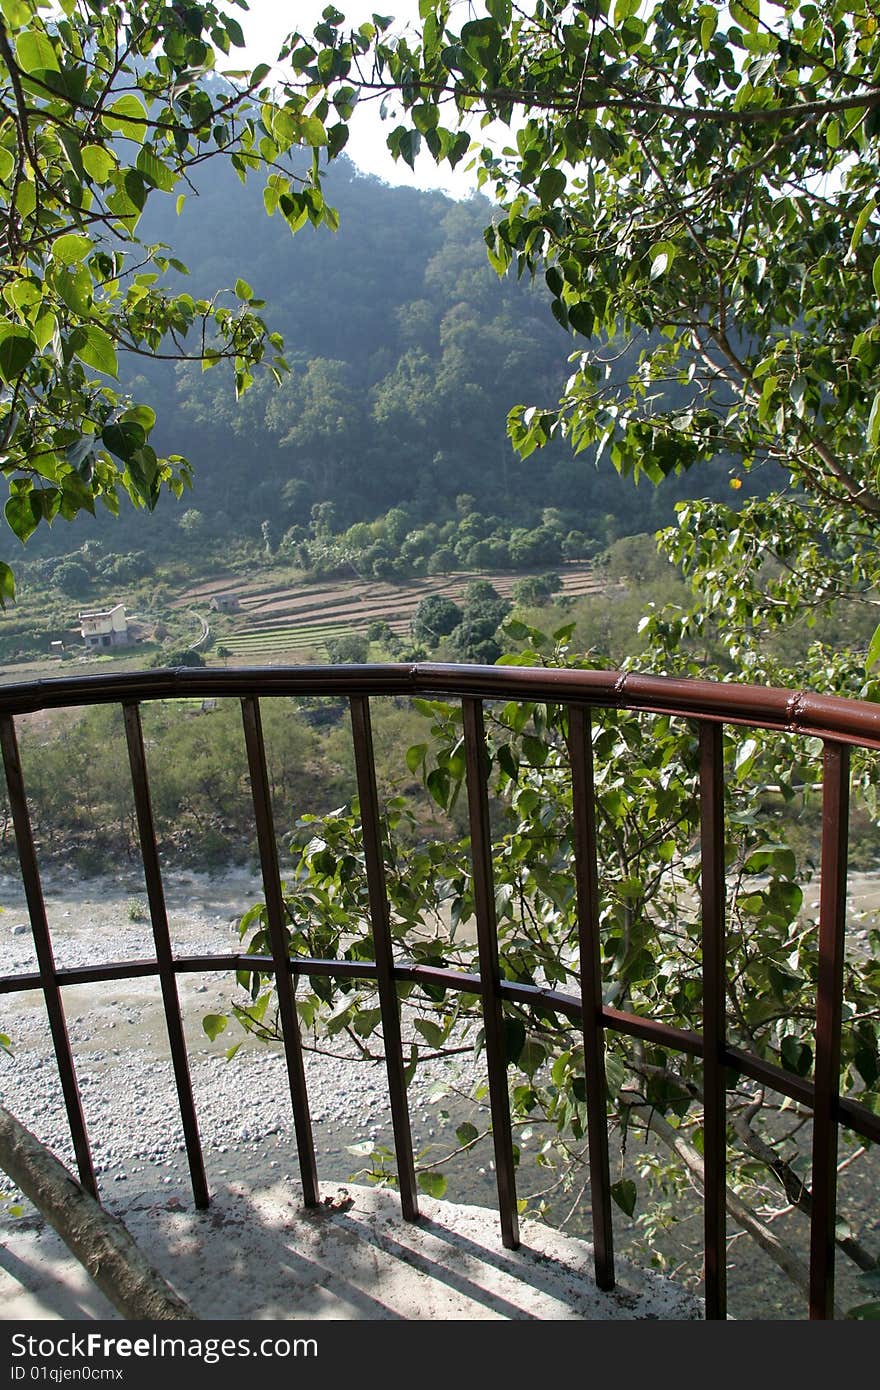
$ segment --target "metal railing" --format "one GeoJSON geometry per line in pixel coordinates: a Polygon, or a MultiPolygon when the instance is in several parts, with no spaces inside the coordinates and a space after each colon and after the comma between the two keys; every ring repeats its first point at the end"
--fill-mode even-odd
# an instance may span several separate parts
{"type": "Polygon", "coordinates": [[[21,870],[39,966],[38,972],[0,978],[0,994],[42,989],[80,1178],[95,1197],[97,1186],[64,1009],[66,986],[151,976],[159,979],[195,1204],[204,1209],[209,1199],[177,989],[178,974],[226,969],[271,973],[276,983],[304,1201],[311,1207],[319,1203],[318,1175],[295,996],[295,977],[302,975],[374,980],[379,996],[401,1206],[405,1220],[419,1216],[397,986],[409,982],[475,994],[482,1002],[502,1243],[514,1249],[519,1241],[515,1173],[503,1021],[504,1002],[543,1006],[581,1025],[584,1039],[590,1180],[596,1281],[605,1290],[614,1285],[604,1037],[610,1029],[702,1059],[704,1086],[704,1265],[706,1318],[726,1315],[726,1067],[772,1088],[813,1111],[810,1316],[833,1316],[838,1129],[843,1125],[869,1141],[880,1141],[880,1116],[840,1092],[850,745],[880,749],[880,707],[863,702],[755,687],[611,672],[421,664],[417,665],[164,671],[43,681],[0,689],[0,739],[21,870]],[[699,732],[700,880],[703,1016],[701,1033],[603,1005],[599,932],[599,896],[592,755],[592,709],[620,709],[678,716],[694,722],[699,732]],[[814,1079],[799,1077],[727,1042],[725,1021],[725,884],[722,728],[727,723],[821,738],[824,748],[814,1079]],[[121,704],[156,958],[61,970],[55,964],[16,735],[14,716],[39,710],[99,704],[121,704]],[[237,697],[240,701],[272,955],[175,956],[171,946],[141,722],[140,703],[177,697],[237,697]],[[391,937],[369,704],[377,696],[453,697],[461,699],[479,973],[395,961],[391,937]],[[482,703],[495,700],[559,703],[568,707],[580,964],[580,995],[503,979],[499,965],[482,703]],[[350,706],[374,952],[373,962],[290,957],[259,701],[262,696],[347,696],[350,706]]]}

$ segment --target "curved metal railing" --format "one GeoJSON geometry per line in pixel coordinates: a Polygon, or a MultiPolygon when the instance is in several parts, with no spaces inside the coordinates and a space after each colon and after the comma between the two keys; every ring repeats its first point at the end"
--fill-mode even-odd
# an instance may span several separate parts
{"type": "Polygon", "coordinates": [[[296,975],[373,980],[379,995],[402,1212],[408,1221],[419,1218],[397,984],[411,982],[476,994],[482,1002],[502,1242],[513,1249],[518,1243],[517,1203],[502,1012],[505,1001],[542,1005],[580,1024],[584,1036],[591,1197],[597,1284],[608,1290],[614,1281],[604,1050],[605,1030],[614,1030],[702,1059],[704,1086],[704,1215],[706,1316],[726,1316],[726,1068],[730,1067],[813,1110],[810,1314],[831,1317],[833,1304],[838,1129],[842,1124],[872,1142],[880,1141],[880,1116],[839,1092],[842,1011],[850,745],[880,749],[880,707],[864,702],[751,686],[598,671],[416,664],[372,666],[171,670],[48,680],[0,688],[0,738],[16,841],[38,961],[38,972],[0,978],[0,994],[42,989],[81,1182],[96,1196],[97,1187],[62,997],[66,986],[157,975],[160,985],[195,1204],[206,1208],[209,1200],[177,990],[178,974],[226,969],[271,973],[276,983],[305,1204],[319,1203],[317,1167],[294,992],[296,975]],[[591,710],[620,709],[678,716],[697,723],[700,745],[701,876],[703,1024],[700,1032],[683,1030],[602,1003],[591,710]],[[725,1024],[725,898],[722,728],[729,723],[822,739],[824,749],[819,951],[813,1080],[802,1078],[728,1043],[725,1024]],[[155,948],[155,958],[60,970],[55,964],[16,735],[15,716],[39,710],[110,703],[123,709],[135,807],[155,948]],[[239,697],[272,955],[174,956],[170,940],[140,714],[140,703],[179,697],[239,697]],[[457,697],[462,703],[479,974],[395,961],[391,937],[370,718],[371,697],[457,697]],[[483,701],[554,702],[568,707],[581,986],[577,995],[502,979],[499,967],[483,720],[483,701]],[[260,715],[261,696],[347,696],[350,708],[374,951],[373,962],[289,958],[269,781],[260,715]]]}

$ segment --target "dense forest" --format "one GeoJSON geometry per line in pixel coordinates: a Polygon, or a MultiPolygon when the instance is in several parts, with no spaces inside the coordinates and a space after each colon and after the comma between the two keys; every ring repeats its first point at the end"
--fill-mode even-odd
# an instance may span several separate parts
{"type": "MultiPolygon", "coordinates": [[[[60,527],[29,542],[28,558],[62,554],[97,536],[118,552],[146,545],[154,556],[180,549],[181,534],[202,553],[250,541],[292,547],[334,535],[397,510],[392,529],[404,535],[429,523],[447,525],[432,547],[447,551],[464,536],[466,543],[445,565],[540,565],[588,554],[622,534],[650,530],[671,519],[674,501],[693,492],[730,498],[726,468],[668,480],[661,488],[623,486],[610,462],[554,444],[523,462],[506,439],[506,413],[519,402],[553,406],[567,377],[577,341],[553,320],[540,287],[497,276],[487,261],[483,230],[493,210],[483,197],[457,203],[442,194],[389,187],[343,160],[327,179],[327,195],[341,215],[338,233],[307,228],[293,240],[281,217],[266,217],[257,185],[242,186],[228,168],[208,163],[178,215],[172,198],[154,198],[140,228],[144,240],[170,243],[190,275],[173,277],[195,296],[245,282],[266,303],[265,316],[284,338],[290,373],[278,387],[267,370],[237,402],[228,370],[129,356],[124,364],[126,388],[157,410],[156,447],[186,456],[194,466],[194,487],[178,505],[164,500],[149,521],[125,505],[120,518],[81,516],[74,536],[60,527]],[[540,527],[549,507],[558,543],[522,542],[523,535],[540,527]],[[567,553],[558,542],[573,532],[567,553]]],[[[624,377],[634,366],[632,351],[621,356],[609,347],[609,371],[624,377]]],[[[320,554],[291,556],[320,571],[320,554]]]]}

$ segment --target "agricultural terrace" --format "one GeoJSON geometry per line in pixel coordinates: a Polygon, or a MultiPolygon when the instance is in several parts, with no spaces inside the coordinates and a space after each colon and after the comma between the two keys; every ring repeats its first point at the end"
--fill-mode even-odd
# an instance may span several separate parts
{"type": "MultiPolygon", "coordinates": [[[[241,606],[235,613],[217,615],[216,641],[230,653],[230,659],[250,664],[271,664],[302,652],[315,661],[327,660],[327,641],[352,633],[365,634],[371,622],[385,622],[397,635],[408,635],[412,615],[422,598],[437,593],[461,604],[469,582],[488,577],[474,572],[459,572],[447,576],[416,579],[404,585],[378,581],[330,581],[287,586],[256,581],[231,584],[229,579],[216,579],[189,589],[176,606],[207,612],[214,595],[235,592],[241,606]]],[[[563,566],[561,572],[563,596],[577,597],[596,592],[607,586],[589,563],[563,566]]],[[[523,577],[522,570],[490,576],[492,584],[501,595],[509,598],[515,581],[523,577]]]]}

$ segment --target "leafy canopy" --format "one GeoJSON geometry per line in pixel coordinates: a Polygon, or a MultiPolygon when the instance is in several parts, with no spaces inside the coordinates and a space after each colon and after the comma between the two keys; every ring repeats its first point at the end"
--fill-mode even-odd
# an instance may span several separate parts
{"type": "MultiPolygon", "coordinates": [[[[804,529],[824,556],[838,528],[854,527],[851,549],[858,550],[880,512],[880,321],[880,252],[877,205],[880,74],[876,7],[863,0],[741,0],[668,0],[646,5],[637,0],[535,0],[524,6],[493,0],[461,11],[444,0],[422,0],[420,33],[391,41],[383,34],[360,59],[340,16],[294,47],[293,63],[310,95],[352,85],[365,93],[392,92],[400,120],[387,137],[392,152],[412,164],[419,148],[453,164],[463,156],[467,127],[478,132],[472,148],[479,180],[500,198],[500,213],[486,229],[487,252],[497,270],[542,278],[555,316],[577,341],[563,400],[521,406],[509,417],[511,438],[524,456],[562,434],[578,449],[606,450],[621,474],[656,481],[717,456],[730,460],[734,489],[755,463],[780,467],[780,532],[804,529]],[[622,380],[611,370],[626,344],[638,346],[637,367],[622,380]],[[670,400],[670,382],[690,387],[690,401],[670,400]]],[[[799,598],[817,599],[805,564],[799,598]]],[[[701,530],[701,509],[691,507],[688,524],[701,530]]]]}
{"type": "MultiPolygon", "coordinates": [[[[39,0],[2,0],[0,18],[0,446],[10,490],[5,519],[22,542],[42,523],[94,510],[97,499],[116,512],[121,489],[136,505],[154,508],[163,488],[179,494],[190,473],[182,456],[158,457],[149,440],[156,416],[150,406],[129,402],[119,387],[120,353],[195,358],[206,368],[224,360],[232,365],[236,392],[247,390],[258,362],[277,375],[285,370],[281,339],[269,331],[246,279],[206,299],[169,290],[164,272],[187,270],[164,246],[142,242],[137,230],[150,197],[176,193],[179,212],[187,195],[190,173],[212,157],[230,161],[242,180],[257,168],[265,172],[264,204],[269,215],[279,212],[293,231],[306,224],[336,226],[336,216],[321,194],[319,164],[343,148],[348,128],[327,103],[266,86],[267,64],[248,72],[221,64],[245,41],[232,9],[247,5],[149,3],[128,7],[97,0],[48,6],[39,0]],[[304,150],[311,158],[291,161],[304,150]]],[[[13,595],[12,573],[0,565],[0,600],[13,595]]]]}
{"type": "MultiPolygon", "coordinates": [[[[495,182],[505,213],[486,234],[497,269],[544,274],[556,318],[586,340],[635,331],[654,334],[637,378],[613,409],[601,389],[592,350],[578,363],[561,411],[518,416],[513,425],[522,448],[533,447],[563,424],[579,445],[605,440],[623,472],[660,477],[713,452],[734,450],[746,465],[761,456],[779,459],[803,482],[878,512],[880,499],[866,470],[880,443],[880,406],[875,379],[880,331],[875,322],[880,281],[875,194],[880,97],[875,14],[862,0],[777,5],[618,1],[577,4],[540,0],[527,11],[501,0],[487,0],[485,15],[454,29],[448,3],[422,3],[421,41],[378,42],[361,89],[393,88],[407,118],[387,138],[392,152],[410,162],[423,144],[437,160],[461,158],[461,134],[440,124],[447,112],[511,126],[514,142],[501,149],[475,145],[480,182],[495,182]],[[669,420],[656,390],[669,375],[683,369],[696,384],[694,410],[669,420]]],[[[300,46],[293,61],[313,92],[351,80],[357,73],[342,28],[325,23],[320,30],[325,52],[300,46]]]]}

